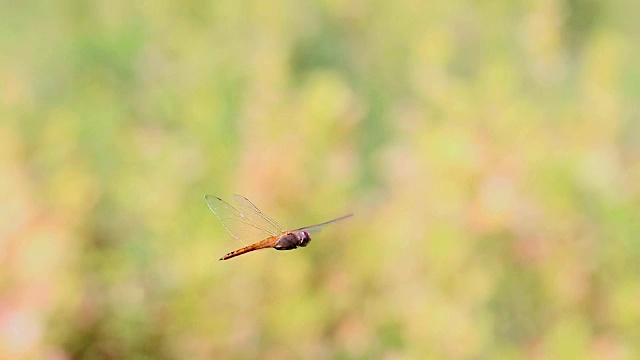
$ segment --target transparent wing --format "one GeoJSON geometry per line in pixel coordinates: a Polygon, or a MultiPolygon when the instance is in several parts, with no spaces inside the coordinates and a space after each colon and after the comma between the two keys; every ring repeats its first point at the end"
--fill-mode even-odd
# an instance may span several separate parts
{"type": "Polygon", "coordinates": [[[274,233],[279,233],[285,230],[278,223],[267,215],[262,212],[250,201],[246,198],[240,195],[236,194],[233,197],[233,199],[237,209],[249,220],[254,223],[267,230],[274,233]]]}
{"type": "Polygon", "coordinates": [[[339,222],[353,216],[353,214],[349,214],[339,218],[318,224],[305,227],[296,230],[303,230],[309,233],[310,234],[315,234],[321,231],[325,226],[339,222]]]}
{"type": "Polygon", "coordinates": [[[223,200],[217,197],[210,195],[206,195],[205,200],[209,207],[232,237],[236,238],[242,242],[246,241],[251,242],[271,236],[278,234],[273,231],[273,227],[265,227],[264,224],[257,223],[249,217],[223,200]]]}

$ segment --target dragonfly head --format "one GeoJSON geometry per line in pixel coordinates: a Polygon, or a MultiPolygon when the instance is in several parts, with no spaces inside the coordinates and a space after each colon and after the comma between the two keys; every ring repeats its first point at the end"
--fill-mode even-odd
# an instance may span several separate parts
{"type": "Polygon", "coordinates": [[[305,247],[311,240],[309,233],[303,230],[302,232],[301,230],[299,234],[300,242],[299,246],[301,247],[305,247]]]}

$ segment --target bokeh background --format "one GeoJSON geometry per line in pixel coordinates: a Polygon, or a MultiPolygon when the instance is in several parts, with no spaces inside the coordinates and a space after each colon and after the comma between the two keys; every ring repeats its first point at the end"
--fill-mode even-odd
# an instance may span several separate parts
{"type": "Polygon", "coordinates": [[[1,1],[0,8],[0,359],[576,359],[637,359],[640,355],[640,24],[640,3],[630,0],[432,1],[232,1],[139,2],[117,1],[1,1]],[[357,216],[322,232],[306,249],[287,252],[263,250],[222,263],[216,259],[241,245],[227,234],[203,201],[206,193],[229,199],[232,193],[242,193],[285,226],[299,227],[353,212],[357,216]]]}

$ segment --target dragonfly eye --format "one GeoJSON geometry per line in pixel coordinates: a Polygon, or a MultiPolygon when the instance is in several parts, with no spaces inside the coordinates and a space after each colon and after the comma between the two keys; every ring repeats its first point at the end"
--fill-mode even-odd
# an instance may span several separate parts
{"type": "Polygon", "coordinates": [[[305,247],[311,240],[311,238],[307,231],[301,231],[301,241],[299,246],[305,247]]]}

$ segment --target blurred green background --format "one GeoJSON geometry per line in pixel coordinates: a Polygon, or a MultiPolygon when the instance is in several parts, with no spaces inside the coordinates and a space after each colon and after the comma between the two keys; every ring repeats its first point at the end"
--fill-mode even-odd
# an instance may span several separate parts
{"type": "Polygon", "coordinates": [[[447,3],[410,1],[219,1],[154,2],[16,1],[0,1],[0,359],[575,359],[635,359],[640,357],[640,53],[639,3],[632,0],[452,1],[447,3]],[[306,249],[288,252],[263,250],[221,263],[217,258],[242,245],[228,235],[202,199],[206,193],[229,199],[233,192],[245,195],[286,227],[299,227],[354,212],[356,216],[319,234],[306,249]]]}

